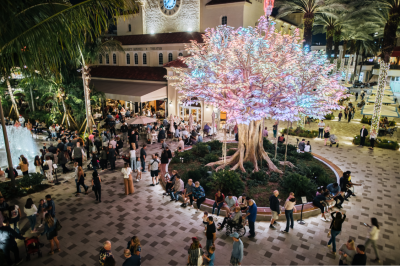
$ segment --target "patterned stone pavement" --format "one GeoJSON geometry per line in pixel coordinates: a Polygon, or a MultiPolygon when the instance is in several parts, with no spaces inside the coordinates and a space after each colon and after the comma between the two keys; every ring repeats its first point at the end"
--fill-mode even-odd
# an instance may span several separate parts
{"type": "MultiPolygon", "coordinates": [[[[51,188],[41,193],[30,195],[36,203],[47,194],[52,194],[56,204],[56,215],[60,220],[63,227],[59,233],[59,237],[62,251],[51,256],[45,255],[49,250],[49,245],[44,235],[41,239],[47,245],[43,248],[44,258],[33,257],[30,262],[24,262],[23,265],[61,265],[65,266],[82,265],[98,265],[98,256],[102,242],[109,239],[112,243],[112,251],[119,266],[123,263],[123,251],[129,239],[134,235],[140,238],[142,246],[142,265],[187,265],[187,250],[192,236],[197,236],[205,247],[205,241],[200,212],[181,208],[178,203],[171,203],[167,197],[163,198],[161,187],[150,187],[151,180],[148,172],[143,174],[143,180],[135,184],[135,193],[126,197],[123,193],[123,179],[119,170],[114,172],[106,171],[102,175],[102,203],[96,203],[93,191],[87,196],[74,197],[75,185],[73,180],[51,188]]],[[[357,197],[344,204],[343,211],[348,215],[341,233],[337,239],[338,248],[349,238],[354,238],[357,244],[363,244],[366,238],[368,229],[362,223],[369,223],[371,217],[376,217],[382,226],[378,244],[382,264],[399,264],[400,254],[394,251],[399,249],[400,242],[399,223],[400,215],[396,210],[400,200],[400,195],[397,188],[400,184],[399,164],[400,160],[399,151],[377,149],[373,151],[351,145],[351,137],[362,128],[357,119],[350,123],[344,122],[328,122],[340,139],[340,148],[323,146],[323,141],[319,139],[312,140],[313,152],[327,158],[344,170],[352,170],[352,180],[364,185],[356,188],[357,197]]],[[[329,223],[321,221],[319,217],[306,218],[306,225],[295,224],[294,230],[287,234],[279,233],[283,223],[275,230],[269,230],[267,222],[256,222],[256,239],[243,238],[245,250],[244,265],[338,265],[339,256],[332,255],[327,247],[327,235],[329,223]]],[[[216,249],[216,265],[228,265],[233,241],[223,232],[217,232],[216,249]]],[[[23,217],[20,225],[26,236],[30,236],[27,218],[23,217]]],[[[152,144],[148,150],[148,155],[161,150],[159,144],[152,144]]],[[[374,264],[369,260],[375,258],[372,249],[367,248],[368,264],[374,264]]],[[[13,202],[22,207],[26,202],[26,197],[13,202]]],[[[22,257],[25,253],[22,242],[18,241],[22,257]]],[[[122,166],[122,160],[117,160],[117,170],[122,166]]],[[[272,121],[267,121],[267,126],[272,129],[272,121]]],[[[296,142],[293,136],[290,142],[296,142]]]]}

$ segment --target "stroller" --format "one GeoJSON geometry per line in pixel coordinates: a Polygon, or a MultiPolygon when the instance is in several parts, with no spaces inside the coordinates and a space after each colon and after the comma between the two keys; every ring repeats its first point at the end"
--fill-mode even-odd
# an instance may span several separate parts
{"type": "Polygon", "coordinates": [[[39,240],[37,237],[33,237],[24,241],[27,255],[26,260],[29,261],[30,261],[30,255],[33,254],[37,253],[39,258],[42,257],[42,253],[40,250],[40,245],[39,240]]]}
{"type": "Polygon", "coordinates": [[[336,144],[337,146],[335,147],[339,147],[339,141],[337,137],[333,134],[331,134],[329,138],[330,143],[330,147],[332,147],[332,145],[336,144]]]}

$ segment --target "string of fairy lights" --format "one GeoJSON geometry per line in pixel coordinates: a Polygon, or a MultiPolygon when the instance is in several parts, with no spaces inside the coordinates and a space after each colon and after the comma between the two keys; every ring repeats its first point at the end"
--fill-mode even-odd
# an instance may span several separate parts
{"type": "Polygon", "coordinates": [[[380,69],[378,82],[378,86],[376,96],[376,102],[375,102],[373,114],[371,124],[371,130],[376,130],[376,132],[379,128],[380,115],[381,111],[382,102],[386,85],[386,81],[388,76],[388,72],[390,68],[390,63],[385,63],[382,59],[380,62],[380,69]]]}

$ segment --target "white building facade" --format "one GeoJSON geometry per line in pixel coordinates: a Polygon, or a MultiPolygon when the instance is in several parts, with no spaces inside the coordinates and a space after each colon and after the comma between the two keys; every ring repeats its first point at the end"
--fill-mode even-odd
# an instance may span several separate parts
{"type": "MultiPolygon", "coordinates": [[[[162,108],[167,109],[160,113],[165,116],[172,114],[187,117],[191,112],[197,121],[204,123],[211,121],[212,106],[205,106],[201,103],[195,106],[185,107],[180,105],[179,96],[173,85],[163,77],[174,74],[170,67],[186,67],[177,57],[188,55],[185,50],[185,45],[189,45],[192,40],[202,43],[202,34],[206,29],[218,26],[222,24],[234,27],[245,27],[257,25],[257,21],[263,14],[263,0],[249,1],[235,0],[149,0],[141,2],[139,13],[117,18],[117,27],[116,36],[108,36],[121,42],[124,52],[113,52],[103,56],[99,55],[98,64],[92,67],[91,76],[96,90],[103,91],[108,99],[123,101],[127,107],[131,107],[134,111],[138,111],[139,103],[147,103],[157,110],[162,108]]],[[[296,17],[290,17],[285,21],[272,18],[276,23],[276,31],[285,34],[292,34],[296,28],[295,23],[301,23],[296,17]]],[[[299,31],[302,37],[302,30],[299,31]]]]}

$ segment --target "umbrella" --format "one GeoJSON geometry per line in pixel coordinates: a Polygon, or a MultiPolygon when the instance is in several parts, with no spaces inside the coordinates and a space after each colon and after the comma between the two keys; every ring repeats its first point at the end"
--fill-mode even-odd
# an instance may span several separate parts
{"type": "Polygon", "coordinates": [[[127,123],[132,124],[146,124],[150,123],[157,122],[157,119],[152,118],[144,116],[138,116],[138,117],[128,120],[127,123]]]}
{"type": "Polygon", "coordinates": [[[188,124],[189,126],[189,131],[191,132],[192,131],[193,123],[193,118],[192,113],[190,113],[189,118],[188,124]]]}
{"type": "MultiPolygon", "coordinates": [[[[381,108],[381,116],[392,117],[394,117],[399,118],[400,116],[396,107],[383,105],[381,108]]],[[[363,115],[373,115],[374,111],[374,105],[366,105],[362,108],[361,113],[363,115]]]]}
{"type": "Polygon", "coordinates": [[[215,131],[215,113],[213,110],[212,115],[212,128],[211,133],[212,135],[215,131]]]}
{"type": "Polygon", "coordinates": [[[174,119],[172,113],[170,116],[170,126],[169,131],[173,134],[175,132],[174,123],[174,119]]]}
{"type": "MultiPolygon", "coordinates": [[[[385,104],[395,104],[394,98],[391,96],[384,96],[382,100],[382,103],[385,104]]],[[[376,101],[376,96],[369,96],[367,100],[367,102],[375,103],[376,101]]]]}

